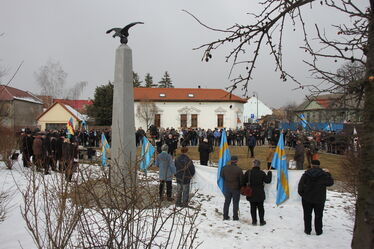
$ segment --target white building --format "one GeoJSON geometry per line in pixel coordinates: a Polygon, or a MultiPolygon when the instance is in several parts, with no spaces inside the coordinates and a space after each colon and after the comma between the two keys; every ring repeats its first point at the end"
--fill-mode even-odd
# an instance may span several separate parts
{"type": "Polygon", "coordinates": [[[262,119],[260,118],[267,115],[272,115],[273,111],[260,100],[256,97],[254,96],[250,98],[249,97],[248,102],[244,104],[243,119],[244,117],[243,122],[247,123],[254,122],[258,119],[262,119]]]}
{"type": "Polygon", "coordinates": [[[182,88],[134,88],[134,92],[135,124],[136,128],[141,127],[145,128],[153,123],[156,127],[171,128],[199,127],[204,129],[221,128],[235,128],[243,126],[243,106],[246,100],[221,89],[182,88]]]}

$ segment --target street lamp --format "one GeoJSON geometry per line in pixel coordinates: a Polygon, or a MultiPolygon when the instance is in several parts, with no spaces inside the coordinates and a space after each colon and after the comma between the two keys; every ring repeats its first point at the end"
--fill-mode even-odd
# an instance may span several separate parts
{"type": "Polygon", "coordinates": [[[253,97],[256,97],[257,111],[256,116],[256,120],[258,120],[258,93],[257,92],[253,92],[253,97]]]}

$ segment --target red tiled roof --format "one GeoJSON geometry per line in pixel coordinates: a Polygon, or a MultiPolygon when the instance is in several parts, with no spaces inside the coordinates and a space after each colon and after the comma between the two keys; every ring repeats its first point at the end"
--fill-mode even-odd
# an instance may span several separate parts
{"type": "Polygon", "coordinates": [[[220,89],[193,88],[134,88],[134,100],[137,101],[149,100],[150,101],[173,102],[236,102],[245,103],[248,101],[246,99],[239,97],[224,90],[220,89]]]}
{"type": "Polygon", "coordinates": [[[41,105],[41,100],[36,97],[30,93],[19,89],[8,86],[2,85],[0,85],[0,100],[10,101],[11,100],[18,99],[33,102],[40,102],[41,105]]]}
{"type": "Polygon", "coordinates": [[[94,103],[90,100],[75,100],[57,99],[53,99],[54,103],[56,102],[68,105],[77,110],[80,110],[85,109],[85,106],[90,105],[91,105],[94,103]]]}
{"type": "Polygon", "coordinates": [[[325,99],[316,99],[316,102],[320,105],[325,108],[328,108],[330,105],[332,101],[333,100],[325,99]]]}

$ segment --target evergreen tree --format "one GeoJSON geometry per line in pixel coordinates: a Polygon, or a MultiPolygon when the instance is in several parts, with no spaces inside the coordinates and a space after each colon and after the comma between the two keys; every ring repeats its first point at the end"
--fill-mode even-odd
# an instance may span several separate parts
{"type": "Polygon", "coordinates": [[[172,86],[172,81],[170,77],[170,76],[166,70],[164,74],[164,75],[159,83],[158,87],[161,88],[174,88],[173,84],[172,86]]]}
{"type": "Polygon", "coordinates": [[[157,84],[154,84],[153,81],[153,77],[149,74],[151,73],[147,73],[145,77],[145,87],[147,88],[151,88],[157,86],[157,84]]]}
{"type": "Polygon", "coordinates": [[[94,97],[93,104],[89,106],[88,106],[87,110],[88,114],[91,118],[94,118],[96,126],[97,125],[111,125],[112,123],[112,117],[113,95],[113,91],[114,85],[110,82],[106,85],[104,85],[96,87],[94,97]]]}
{"type": "Polygon", "coordinates": [[[133,87],[141,87],[141,86],[142,80],[141,82],[137,73],[133,72],[133,87]]]}

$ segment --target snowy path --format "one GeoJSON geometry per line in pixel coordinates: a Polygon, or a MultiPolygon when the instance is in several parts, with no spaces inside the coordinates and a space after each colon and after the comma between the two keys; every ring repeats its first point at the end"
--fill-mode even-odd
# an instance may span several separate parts
{"type": "MultiPolygon", "coordinates": [[[[351,206],[349,195],[329,191],[324,214],[324,233],[320,236],[316,236],[313,231],[311,236],[303,234],[303,215],[300,200],[295,191],[295,187],[302,172],[290,172],[290,178],[291,198],[284,205],[277,207],[274,200],[275,194],[274,188],[275,180],[275,173],[273,177],[273,184],[268,185],[266,190],[268,198],[265,203],[265,218],[268,223],[264,226],[252,226],[251,223],[249,203],[242,197],[240,204],[240,221],[222,221],[223,196],[216,186],[216,169],[197,165],[197,173],[193,185],[194,189],[199,189],[199,193],[193,199],[203,205],[198,221],[198,240],[203,244],[198,248],[274,248],[278,249],[295,248],[312,249],[319,248],[323,249],[337,248],[342,249],[350,247],[353,225],[353,219],[343,210],[351,206]]],[[[29,249],[35,248],[31,238],[26,229],[20,211],[21,197],[14,186],[14,179],[19,184],[25,184],[24,179],[20,171],[24,169],[18,165],[11,172],[0,164],[0,189],[7,189],[12,188],[14,192],[11,209],[6,220],[0,224],[0,249],[22,248],[29,249]]]]}

